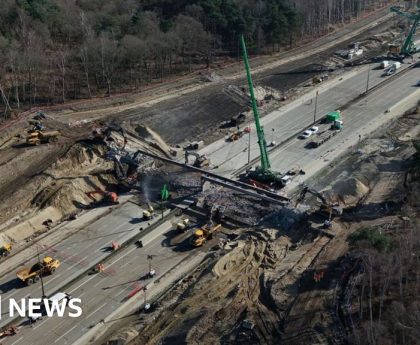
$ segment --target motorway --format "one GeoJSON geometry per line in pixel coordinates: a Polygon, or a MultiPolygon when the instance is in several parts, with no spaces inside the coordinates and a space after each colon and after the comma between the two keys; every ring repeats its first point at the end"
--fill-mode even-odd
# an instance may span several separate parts
{"type": "MultiPolygon", "coordinates": [[[[31,327],[25,319],[22,323],[18,336],[2,339],[3,344],[13,345],[17,344],[21,345],[70,344],[79,339],[89,329],[103,320],[126,301],[136,294],[145,294],[141,289],[159,278],[169,270],[179,264],[191,255],[197,255],[196,250],[191,251],[188,244],[189,233],[180,234],[174,229],[171,222],[166,221],[142,239],[144,247],[139,249],[134,243],[116,255],[105,264],[106,269],[103,273],[86,275],[69,287],[65,292],[70,293],[73,297],[82,299],[83,318],[57,317],[45,318],[31,327]],[[152,255],[152,268],[156,270],[155,278],[147,278],[148,268],[147,255],[152,255]]],[[[176,222],[177,218],[172,219],[176,222]]]]}
{"type": "MultiPolygon", "coordinates": [[[[419,90],[415,85],[420,77],[420,72],[418,67],[381,88],[372,92],[366,97],[348,106],[342,113],[344,125],[343,131],[316,149],[305,149],[305,145],[310,139],[302,140],[295,138],[274,150],[270,155],[273,170],[285,173],[290,169],[296,167],[306,171],[313,167],[314,162],[333,148],[337,146],[350,135],[356,135],[362,126],[372,120],[381,121],[381,116],[385,111],[404,98],[419,90]]],[[[318,119],[331,111],[340,108],[366,91],[368,68],[370,68],[369,89],[378,84],[384,80],[383,71],[375,68],[379,64],[373,64],[351,72],[318,88],[319,92],[317,104],[318,119]]],[[[315,100],[314,102],[315,91],[278,110],[273,112],[262,118],[261,122],[264,127],[267,142],[274,141],[279,144],[296,133],[312,125],[314,118],[315,100]]],[[[199,153],[208,155],[212,165],[217,167],[211,171],[229,177],[233,176],[236,171],[248,162],[248,150],[249,136],[245,135],[237,141],[228,143],[222,139],[202,149],[199,153]]],[[[255,126],[251,126],[251,146],[250,155],[251,161],[259,156],[259,151],[255,126]]],[[[398,73],[410,65],[404,65],[398,73]]]]}
{"type": "MultiPolygon", "coordinates": [[[[101,274],[83,276],[64,291],[82,299],[84,316],[78,319],[52,317],[47,318],[31,327],[27,325],[25,319],[18,335],[0,340],[4,344],[12,345],[71,344],[91,327],[98,323],[123,303],[142,286],[148,284],[152,279],[141,279],[148,270],[147,255],[157,255],[152,261],[159,277],[171,268],[175,267],[194,253],[187,249],[188,234],[178,235],[172,228],[172,223],[166,222],[144,237],[145,248],[139,248],[132,245],[118,253],[106,264],[107,270],[101,274]]],[[[142,212],[141,206],[129,202],[115,208],[112,212],[54,246],[45,250],[41,255],[51,255],[62,260],[62,265],[53,276],[45,278],[45,290],[47,297],[55,292],[96,263],[104,260],[109,254],[108,249],[112,241],[123,243],[139,233],[140,227],[146,228],[147,224],[140,219],[142,212]]],[[[346,108],[343,113],[344,131],[319,148],[310,150],[304,148],[305,142],[295,138],[273,151],[270,156],[273,170],[284,172],[292,167],[297,166],[307,171],[320,169],[319,162],[325,163],[325,155],[351,135],[357,136],[360,129],[369,121],[380,121],[384,112],[405,97],[420,90],[414,86],[420,77],[420,69],[417,68],[377,90],[346,108]]],[[[313,93],[287,106],[266,116],[262,120],[268,141],[274,140],[280,142],[313,121],[314,102],[310,103],[313,93]]],[[[367,67],[342,75],[342,80],[333,80],[319,87],[318,112],[319,116],[342,106],[366,90],[367,67]]],[[[213,165],[219,166],[214,172],[229,176],[247,162],[248,137],[246,136],[233,143],[225,143],[222,139],[200,151],[209,155],[213,165]]],[[[0,327],[8,322],[6,301],[10,298],[41,297],[40,283],[26,288],[15,276],[15,271],[0,278],[0,291],[2,295],[2,317],[0,327]]],[[[382,71],[371,69],[370,76],[370,88],[383,80],[382,71]]],[[[254,129],[251,134],[251,159],[257,157],[259,153],[254,129]]]]}
{"type": "MultiPolygon", "coordinates": [[[[147,223],[141,220],[143,209],[130,201],[115,208],[112,213],[101,218],[52,247],[48,248],[40,248],[40,253],[41,261],[44,256],[49,255],[60,260],[62,264],[53,275],[44,277],[45,294],[49,296],[97,263],[100,262],[109,255],[111,242],[114,241],[121,244],[138,234],[141,227],[146,228],[147,223]]],[[[12,271],[1,277],[0,284],[0,291],[2,299],[2,317],[0,321],[0,327],[10,322],[8,315],[8,302],[9,298],[19,299],[30,297],[42,297],[41,283],[27,286],[16,277],[16,271],[12,271]]],[[[35,259],[27,263],[23,267],[30,267],[36,262],[35,259]]],[[[156,218],[150,222],[154,222],[159,219],[156,218]]]]}

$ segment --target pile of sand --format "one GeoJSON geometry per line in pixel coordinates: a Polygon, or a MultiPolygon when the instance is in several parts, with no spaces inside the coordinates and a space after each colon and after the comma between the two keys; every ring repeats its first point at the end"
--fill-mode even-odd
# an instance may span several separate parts
{"type": "Polygon", "coordinates": [[[338,181],[332,186],[332,190],[325,193],[331,195],[331,199],[336,195],[343,204],[347,206],[355,205],[365,197],[369,191],[369,187],[356,178],[352,177],[345,180],[338,181]]]}

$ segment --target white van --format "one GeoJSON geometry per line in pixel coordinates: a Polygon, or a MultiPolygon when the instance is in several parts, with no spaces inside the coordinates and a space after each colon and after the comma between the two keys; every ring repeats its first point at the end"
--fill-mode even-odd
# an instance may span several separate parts
{"type": "Polygon", "coordinates": [[[63,292],[58,292],[49,298],[48,300],[50,304],[54,302],[54,301],[58,301],[59,302],[65,300],[66,298],[68,302],[72,297],[68,294],[63,292]]]}

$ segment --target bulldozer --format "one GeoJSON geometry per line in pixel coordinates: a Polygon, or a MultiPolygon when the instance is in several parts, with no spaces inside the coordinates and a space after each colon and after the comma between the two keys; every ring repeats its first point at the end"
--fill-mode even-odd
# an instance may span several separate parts
{"type": "Polygon", "coordinates": [[[46,256],[42,261],[35,264],[29,268],[24,268],[18,271],[16,274],[19,279],[27,285],[30,285],[39,281],[40,277],[49,274],[53,274],[56,270],[61,264],[60,261],[49,256],[46,256]]]}
{"type": "Polygon", "coordinates": [[[9,256],[12,250],[12,244],[10,243],[6,243],[0,247],[0,257],[4,257],[9,256]]]}
{"type": "Polygon", "coordinates": [[[29,145],[39,145],[42,143],[48,143],[57,142],[59,138],[60,134],[60,132],[56,131],[46,131],[34,130],[29,133],[26,139],[26,143],[29,145]]]}
{"type": "Polygon", "coordinates": [[[199,247],[203,245],[207,240],[212,238],[214,233],[220,229],[221,228],[221,224],[217,224],[219,225],[212,226],[206,225],[200,228],[195,230],[191,238],[191,243],[193,247],[199,247]]]}

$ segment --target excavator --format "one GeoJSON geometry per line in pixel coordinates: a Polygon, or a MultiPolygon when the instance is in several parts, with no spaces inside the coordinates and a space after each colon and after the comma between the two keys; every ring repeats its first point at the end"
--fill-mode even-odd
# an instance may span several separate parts
{"type": "Polygon", "coordinates": [[[213,226],[206,225],[200,228],[195,230],[191,238],[191,243],[193,247],[200,247],[204,245],[204,244],[207,240],[212,238],[213,234],[221,228],[221,224],[217,224],[219,225],[213,226]]]}
{"type": "Polygon", "coordinates": [[[295,208],[302,202],[304,201],[307,194],[307,193],[311,194],[320,200],[322,204],[321,203],[320,211],[322,211],[328,214],[329,216],[328,221],[325,222],[326,227],[330,227],[331,223],[331,220],[333,216],[338,216],[342,215],[343,211],[342,207],[337,203],[329,203],[321,193],[315,190],[310,188],[307,186],[305,186],[300,193],[297,199],[295,204],[295,208]]]}
{"type": "Polygon", "coordinates": [[[89,205],[92,207],[102,206],[109,205],[114,205],[119,204],[118,197],[118,195],[114,192],[104,191],[100,190],[96,190],[94,191],[86,192],[86,195],[94,201],[89,205]],[[98,201],[93,196],[94,194],[98,194],[103,195],[102,199],[98,201]]]}
{"type": "Polygon", "coordinates": [[[413,23],[405,40],[401,46],[397,45],[391,45],[389,50],[389,54],[403,60],[406,56],[411,56],[416,53],[420,51],[420,48],[416,47],[413,40],[418,26],[420,22],[420,9],[418,9],[416,14],[414,11],[409,12],[403,11],[399,6],[392,6],[389,11],[396,13],[409,19],[414,22],[413,23]]]}
{"type": "Polygon", "coordinates": [[[195,157],[195,161],[193,162],[193,166],[198,168],[202,168],[210,165],[210,161],[208,157],[205,155],[201,155],[195,152],[193,152],[186,150],[185,153],[185,164],[189,164],[189,160],[188,159],[191,155],[195,157]]]}

